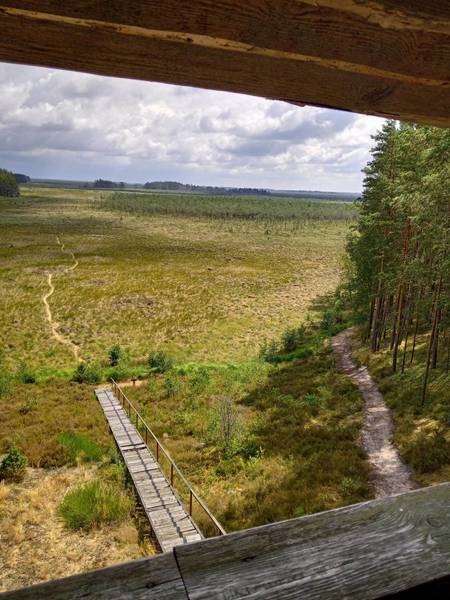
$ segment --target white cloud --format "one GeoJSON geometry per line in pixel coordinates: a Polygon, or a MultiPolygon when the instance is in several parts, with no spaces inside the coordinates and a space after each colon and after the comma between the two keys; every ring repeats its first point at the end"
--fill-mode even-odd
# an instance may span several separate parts
{"type": "Polygon", "coordinates": [[[285,103],[235,94],[117,79],[39,68],[0,64],[0,166],[27,173],[35,177],[82,179],[104,178],[142,182],[155,179],[172,179],[201,184],[353,191],[361,190],[361,170],[368,157],[372,134],[381,126],[382,119],[313,107],[298,107],[285,103]]]}

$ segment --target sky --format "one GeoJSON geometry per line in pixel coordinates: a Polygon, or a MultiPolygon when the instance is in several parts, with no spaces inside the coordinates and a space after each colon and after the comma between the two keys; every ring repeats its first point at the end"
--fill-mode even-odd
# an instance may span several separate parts
{"type": "Polygon", "coordinates": [[[361,169],[368,160],[373,135],[384,121],[380,118],[315,107],[300,107],[281,102],[238,94],[98,76],[74,72],[0,63],[0,167],[39,178],[93,180],[98,178],[140,183],[157,180],[172,180],[201,185],[360,192],[362,179],[361,169]]]}

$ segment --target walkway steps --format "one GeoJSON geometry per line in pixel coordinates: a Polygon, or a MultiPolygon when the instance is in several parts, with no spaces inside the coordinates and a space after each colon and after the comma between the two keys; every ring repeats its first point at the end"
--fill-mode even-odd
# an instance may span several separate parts
{"type": "Polygon", "coordinates": [[[153,455],[145,444],[143,439],[131,421],[120,403],[111,391],[107,389],[96,389],[96,396],[103,409],[112,433],[131,477],[141,503],[162,551],[168,552],[178,545],[195,541],[202,539],[201,534],[177,497],[153,455]]]}

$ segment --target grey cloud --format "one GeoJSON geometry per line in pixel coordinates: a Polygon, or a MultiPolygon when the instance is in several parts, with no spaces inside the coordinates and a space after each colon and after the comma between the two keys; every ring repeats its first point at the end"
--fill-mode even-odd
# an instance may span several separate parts
{"type": "Polygon", "coordinates": [[[205,184],[360,191],[361,181],[360,170],[367,158],[371,134],[382,124],[380,119],[313,107],[301,107],[247,96],[159,84],[99,77],[90,75],[37,68],[0,64],[0,165],[38,177],[87,178],[102,177],[133,181],[167,178],[205,184]]]}

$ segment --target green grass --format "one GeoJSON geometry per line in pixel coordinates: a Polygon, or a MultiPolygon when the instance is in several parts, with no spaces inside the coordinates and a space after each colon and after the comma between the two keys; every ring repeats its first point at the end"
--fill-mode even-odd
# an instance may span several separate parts
{"type": "Polygon", "coordinates": [[[120,523],[129,517],[132,505],[132,501],[128,495],[117,487],[99,480],[95,480],[71,489],[66,493],[59,508],[59,514],[68,528],[89,530],[104,524],[120,523]]]}
{"type": "Polygon", "coordinates": [[[100,461],[104,455],[104,449],[97,444],[89,437],[85,435],[71,431],[67,431],[57,436],[57,442],[63,446],[67,450],[69,463],[74,464],[78,461],[95,462],[100,461]]]}
{"type": "MultiPolygon", "coordinates": [[[[331,351],[321,340],[316,340],[308,357],[272,365],[257,360],[239,363],[182,365],[163,375],[153,374],[147,387],[128,388],[127,393],[143,414],[188,478],[227,530],[236,530],[282,519],[336,507],[368,499],[371,493],[368,484],[368,469],[363,451],[358,447],[358,438],[363,416],[363,402],[359,393],[346,377],[335,370],[331,351]],[[237,423],[231,452],[225,451],[216,427],[217,403],[224,396],[232,399],[237,423]]],[[[204,525],[202,513],[198,509],[193,515],[204,525]]]]}
{"type": "MultiPolygon", "coordinates": [[[[118,343],[128,352],[128,367],[144,367],[148,353],[163,350],[182,360],[239,360],[256,353],[264,337],[278,337],[286,326],[299,325],[313,298],[334,288],[338,282],[341,258],[352,212],[348,203],[326,203],[276,199],[241,199],[245,210],[254,205],[260,217],[253,219],[232,217],[241,200],[197,197],[192,201],[226,208],[220,219],[204,215],[181,215],[175,210],[169,214],[134,214],[130,208],[133,196],[127,195],[128,207],[108,210],[107,194],[84,190],[29,189],[18,199],[0,199],[0,336],[0,347],[4,349],[7,364],[15,371],[22,359],[41,378],[55,374],[68,377],[76,364],[69,347],[56,342],[46,321],[42,297],[48,290],[47,274],[52,271],[55,291],[49,302],[61,334],[80,346],[82,359],[108,364],[108,349],[118,343]],[[79,262],[78,268],[70,272],[63,272],[73,262],[68,252],[74,252],[79,262]],[[62,252],[56,241],[56,235],[64,242],[66,252],[62,252]],[[270,210],[280,212],[274,219],[270,210]]],[[[170,202],[185,204],[186,197],[171,197],[170,202]]],[[[166,209],[168,198],[158,200],[160,207],[166,209]]]]}

